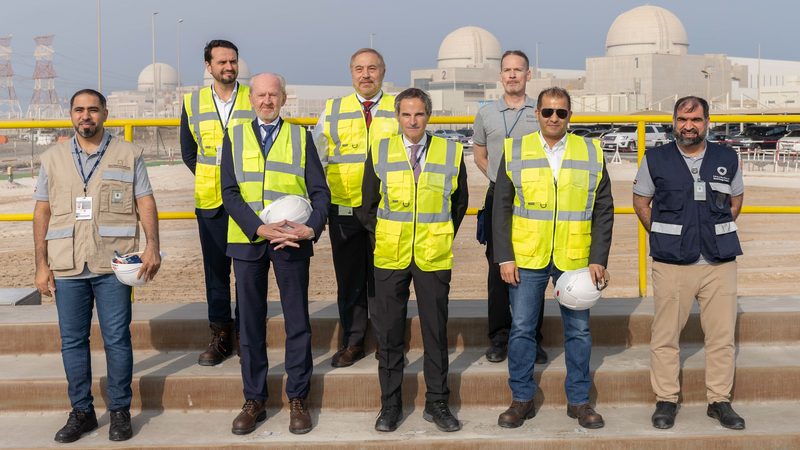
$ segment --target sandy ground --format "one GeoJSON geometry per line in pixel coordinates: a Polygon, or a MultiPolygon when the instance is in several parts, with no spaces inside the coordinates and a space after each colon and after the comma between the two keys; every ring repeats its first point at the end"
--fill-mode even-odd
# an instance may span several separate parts
{"type": "MultiPolygon", "coordinates": [[[[800,234],[795,232],[800,221],[797,215],[742,215],[738,222],[744,253],[739,259],[739,295],[777,295],[796,294],[800,279],[800,234]]],[[[137,302],[192,302],[205,301],[203,271],[196,222],[192,220],[160,221],[162,250],[168,253],[157,279],[148,285],[136,290],[137,302]]],[[[475,216],[467,216],[455,241],[455,261],[450,298],[460,300],[480,300],[486,298],[486,262],[483,248],[475,239],[475,216]]],[[[34,274],[31,222],[0,222],[0,287],[32,287],[34,274]]],[[[605,293],[606,297],[634,297],[638,295],[637,266],[637,222],[634,215],[617,215],[615,225],[609,268],[613,281],[605,293]]],[[[746,194],[745,205],[800,205],[800,172],[773,173],[754,171],[745,171],[746,194]]],[[[160,211],[193,211],[193,176],[184,166],[176,164],[148,168],[160,211]]],[[[311,265],[310,299],[335,300],[336,290],[327,231],[317,244],[311,265]]],[[[32,178],[20,178],[16,186],[0,183],[0,214],[32,212],[32,178]]],[[[633,163],[624,162],[618,165],[609,165],[616,206],[631,206],[631,184],[636,168],[633,163]]],[[[470,182],[470,207],[481,206],[487,182],[468,154],[466,163],[470,182]]],[[[269,293],[270,300],[277,300],[277,289],[272,278],[269,293]]]]}

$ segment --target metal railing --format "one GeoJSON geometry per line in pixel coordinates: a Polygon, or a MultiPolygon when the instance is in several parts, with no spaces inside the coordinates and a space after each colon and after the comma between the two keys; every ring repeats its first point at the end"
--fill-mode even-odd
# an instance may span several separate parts
{"type": "MultiPolygon", "coordinates": [[[[672,123],[672,117],[668,115],[573,115],[569,123],[580,123],[637,124],[637,165],[642,161],[646,148],[646,123],[672,123]]],[[[166,118],[164,119],[111,119],[104,122],[107,128],[124,128],[124,139],[132,143],[134,127],[176,127],[180,125],[179,118],[166,118]]],[[[800,115],[712,115],[709,120],[714,123],[800,123],[800,115]]],[[[638,277],[639,297],[645,297],[647,290],[647,233],[642,225],[637,222],[638,277]]],[[[26,129],[30,128],[53,129],[73,128],[71,122],[66,120],[45,120],[39,121],[27,120],[25,121],[0,121],[0,129],[26,129]]],[[[743,206],[741,214],[800,214],[800,206],[743,206]]],[[[429,124],[435,125],[444,124],[472,124],[475,116],[437,116],[430,119],[429,124]]],[[[194,212],[159,212],[159,220],[183,220],[196,218],[194,212]]],[[[0,214],[0,221],[32,221],[33,214],[0,214]]],[[[317,122],[317,118],[286,118],[287,122],[313,127],[317,122]]],[[[614,207],[614,213],[624,215],[635,214],[633,207],[614,207]]],[[[477,214],[477,208],[468,208],[467,215],[477,214]]]]}

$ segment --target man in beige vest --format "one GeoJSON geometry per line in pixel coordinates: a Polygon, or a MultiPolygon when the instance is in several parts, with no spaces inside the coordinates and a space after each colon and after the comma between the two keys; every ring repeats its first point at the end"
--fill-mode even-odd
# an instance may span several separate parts
{"type": "Polygon", "coordinates": [[[62,344],[61,350],[72,409],[66,424],[55,436],[55,441],[64,443],[76,441],[82,434],[98,427],[91,391],[92,378],[89,340],[93,307],[95,303],[107,361],[106,401],[110,414],[109,440],[124,441],[132,436],[130,412],[133,361],[130,328],[132,287],[120,283],[112,272],[111,263],[115,250],[121,254],[137,251],[139,246],[139,219],[145,232],[146,243],[138,276],[150,281],[160,268],[157,210],[140,148],[112,136],[102,127],[108,115],[105,96],[96,91],[86,88],[75,93],[70,100],[70,117],[76,133],[73,139],[54,145],[41,156],[41,166],[34,196],[36,201],[33,220],[36,264],[35,284],[40,293],[47,296],[55,295],[62,344]]]}

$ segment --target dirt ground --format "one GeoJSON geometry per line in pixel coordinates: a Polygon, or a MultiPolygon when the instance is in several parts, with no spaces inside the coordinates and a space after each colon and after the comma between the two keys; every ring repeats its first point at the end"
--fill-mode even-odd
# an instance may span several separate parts
{"type": "MultiPolygon", "coordinates": [[[[752,214],[740,216],[738,223],[744,254],[739,260],[739,295],[781,295],[796,294],[800,279],[800,235],[796,231],[800,218],[796,215],[771,215],[752,214]]],[[[135,291],[138,302],[204,302],[203,268],[195,220],[162,220],[160,224],[162,250],[167,254],[157,279],[148,285],[135,291]]],[[[483,248],[475,239],[475,216],[467,216],[455,240],[455,259],[450,298],[456,300],[480,300],[486,298],[486,261],[483,248]]],[[[32,287],[34,274],[32,227],[31,222],[0,222],[0,287],[32,287]]],[[[638,293],[637,268],[637,222],[635,216],[619,214],[616,218],[609,268],[613,280],[605,293],[605,297],[636,297],[638,293]]],[[[756,171],[745,171],[745,205],[800,205],[800,172],[772,173],[756,171]]],[[[149,173],[154,188],[159,211],[193,211],[193,176],[182,164],[150,166],[149,173]]],[[[337,294],[327,231],[317,244],[311,266],[310,299],[315,300],[333,300],[337,294]]],[[[13,187],[4,181],[0,183],[0,214],[29,213],[33,211],[33,179],[20,177],[13,187]]],[[[634,163],[625,162],[617,165],[609,165],[615,202],[617,207],[630,207],[632,181],[636,168],[634,163]]],[[[475,166],[471,155],[466,155],[467,161],[471,207],[479,207],[482,203],[487,181],[475,166]]],[[[278,294],[273,277],[269,290],[269,300],[276,300],[278,294]]]]}

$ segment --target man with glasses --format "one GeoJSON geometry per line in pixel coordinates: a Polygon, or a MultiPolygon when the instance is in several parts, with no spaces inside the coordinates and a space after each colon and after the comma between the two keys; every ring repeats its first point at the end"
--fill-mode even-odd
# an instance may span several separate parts
{"type": "MultiPolygon", "coordinates": [[[[599,284],[604,278],[611,242],[614,215],[610,181],[599,142],[567,133],[571,104],[568,92],[562,88],[552,87],[542,91],[538,97],[536,114],[541,130],[518,138],[506,139],[495,186],[493,219],[494,255],[504,281],[509,284],[512,323],[508,348],[509,383],[512,393],[512,405],[497,419],[501,427],[516,428],[535,415],[533,398],[537,388],[533,377],[537,342],[536,332],[548,282],[551,278],[554,284],[564,271],[588,268],[594,282],[599,284]]],[[[589,310],[572,310],[559,305],[563,325],[567,376],[565,383],[568,417],[576,418],[583,428],[602,428],[604,420],[589,403],[591,384],[589,369],[592,340],[589,328],[589,310]]]]}
{"type": "MultiPolygon", "coordinates": [[[[493,244],[491,223],[493,198],[496,177],[503,151],[503,142],[507,137],[520,138],[539,129],[535,113],[536,104],[526,93],[526,85],[531,76],[528,57],[520,50],[509,50],[504,53],[501,59],[500,79],[504,89],[504,95],[496,101],[482,107],[475,118],[473,139],[474,141],[473,152],[476,165],[489,180],[483,208],[479,213],[479,241],[486,246],[486,255],[489,267],[487,280],[488,294],[488,334],[490,345],[485,354],[487,361],[498,363],[506,360],[509,332],[511,325],[511,315],[508,297],[508,285],[501,279],[499,267],[493,260],[493,244]]],[[[547,362],[547,354],[542,347],[541,314],[536,331],[537,347],[536,364],[543,364],[547,362]]]]}

